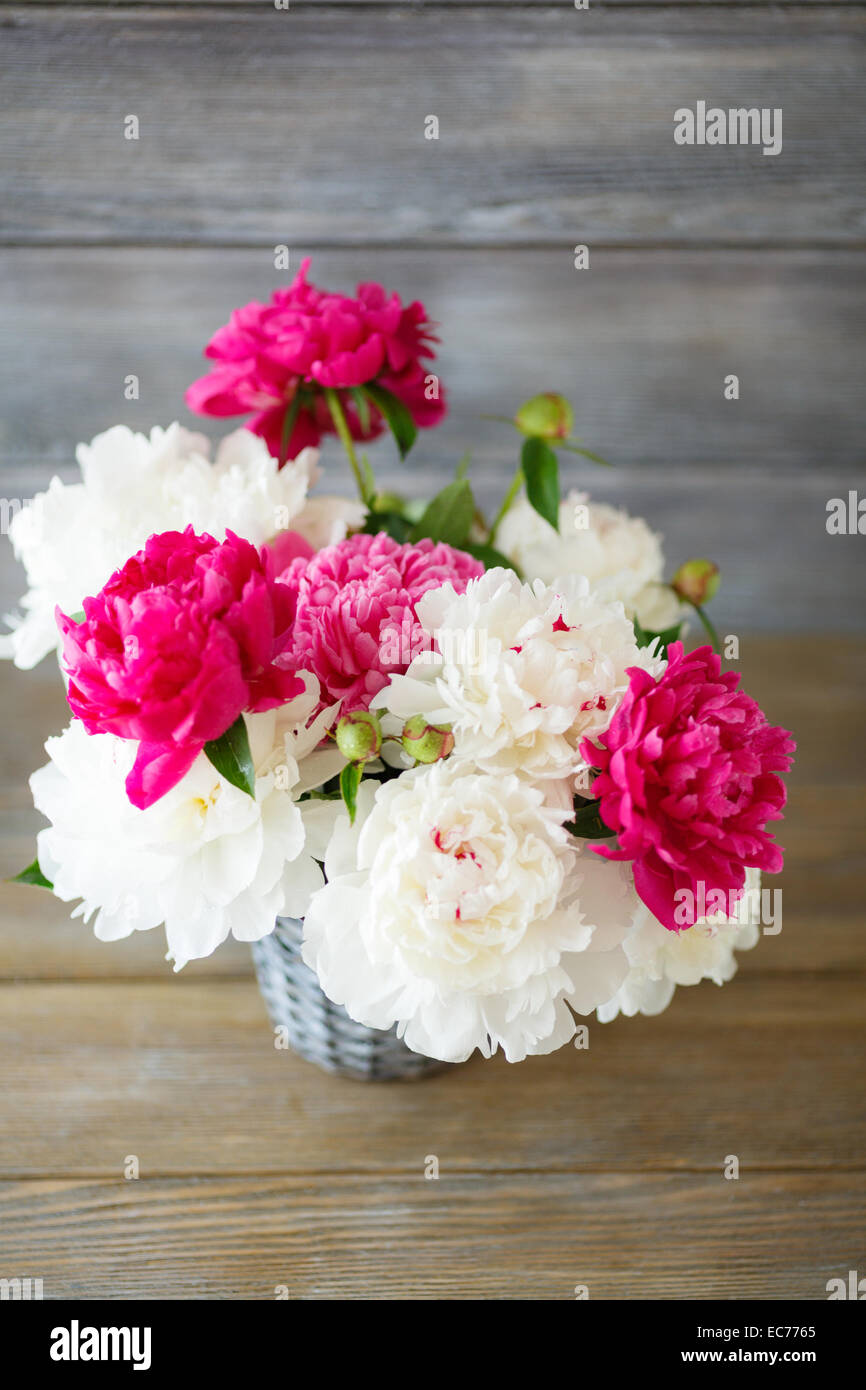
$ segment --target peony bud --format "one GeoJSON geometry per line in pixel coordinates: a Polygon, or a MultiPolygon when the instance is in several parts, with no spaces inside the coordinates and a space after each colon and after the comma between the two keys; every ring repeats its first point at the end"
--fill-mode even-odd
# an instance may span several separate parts
{"type": "Polygon", "coordinates": [[[382,734],[378,716],[372,711],[357,710],[342,717],[337,724],[336,733],[336,741],[338,749],[349,762],[360,763],[377,757],[380,751],[382,742],[382,734]]]}
{"type": "Polygon", "coordinates": [[[574,423],[574,412],[569,402],[561,395],[554,393],[543,393],[532,398],[523,404],[516,414],[514,422],[518,430],[525,435],[550,440],[567,439],[571,434],[574,423]]]}
{"type": "Polygon", "coordinates": [[[671,582],[671,587],[682,598],[699,606],[711,600],[717,592],[720,584],[720,571],[716,564],[706,559],[692,559],[680,565],[671,582]]]}
{"type": "Polygon", "coordinates": [[[430,764],[447,757],[454,749],[454,738],[450,725],[438,726],[428,724],[423,714],[412,717],[405,723],[401,740],[403,749],[419,763],[430,764]]]}
{"type": "Polygon", "coordinates": [[[406,504],[406,499],[396,493],[388,491],[384,491],[375,495],[371,509],[377,513],[395,512],[402,515],[406,504]]]}

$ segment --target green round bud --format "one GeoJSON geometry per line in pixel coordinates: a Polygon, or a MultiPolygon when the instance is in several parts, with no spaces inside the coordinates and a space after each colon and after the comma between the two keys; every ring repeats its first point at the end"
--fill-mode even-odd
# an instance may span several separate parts
{"type": "Polygon", "coordinates": [[[440,726],[430,725],[422,714],[412,717],[405,722],[401,741],[403,749],[419,763],[431,764],[450,755],[454,747],[454,737],[449,725],[440,726]]]}
{"type": "Polygon", "coordinates": [[[382,743],[382,734],[378,716],[372,711],[358,710],[342,717],[336,726],[336,741],[339,751],[349,762],[358,763],[367,761],[378,756],[382,743]]]}
{"type": "Polygon", "coordinates": [[[514,422],[518,430],[525,435],[550,440],[566,439],[571,435],[574,423],[574,412],[569,402],[561,395],[554,393],[543,393],[532,398],[523,404],[516,414],[514,422]]]}
{"type": "Polygon", "coordinates": [[[372,510],[377,513],[395,512],[402,515],[405,505],[405,499],[397,493],[389,491],[384,491],[375,495],[372,506],[372,510]]]}
{"type": "Polygon", "coordinates": [[[681,565],[671,581],[671,586],[680,597],[696,605],[700,606],[712,599],[717,592],[720,584],[720,572],[718,566],[710,560],[697,558],[689,560],[681,565]]]}

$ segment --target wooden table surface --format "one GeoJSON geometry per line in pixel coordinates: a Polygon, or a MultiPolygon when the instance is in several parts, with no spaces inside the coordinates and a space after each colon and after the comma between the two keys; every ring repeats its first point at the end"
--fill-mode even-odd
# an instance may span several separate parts
{"type": "MultiPolygon", "coordinates": [[[[100,944],[49,895],[4,883],[0,892],[0,1040],[4,1061],[0,1114],[0,1277],[42,1277],[46,1298],[274,1298],[279,1285],[298,1298],[573,1298],[579,1284],[594,1298],[826,1298],[827,1279],[866,1269],[864,1158],[864,718],[866,653],[853,638],[746,638],[741,641],[743,677],[773,720],[793,729],[800,743],[785,831],[784,928],[747,955],[733,984],[680,990],[664,1016],[590,1025],[590,1046],[520,1064],[477,1060],[419,1084],[369,1086],[330,1077],[275,1047],[245,947],[234,944],[174,977],[156,932],[111,945],[100,944]],[[723,1176],[730,1155],[740,1161],[737,1181],[723,1176]],[[128,1180],[123,1169],[134,1154],[141,1176],[128,1180]],[[424,1178],[431,1155],[438,1159],[439,1180],[424,1178]]],[[[63,693],[47,665],[35,676],[0,667],[6,733],[0,763],[0,869],[8,874],[30,861],[37,818],[30,807],[25,777],[40,761],[40,741],[64,722],[63,693]]]]}

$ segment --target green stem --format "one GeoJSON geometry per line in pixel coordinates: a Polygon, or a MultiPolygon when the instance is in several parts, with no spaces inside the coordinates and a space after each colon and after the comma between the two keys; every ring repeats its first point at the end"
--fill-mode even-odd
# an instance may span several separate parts
{"type": "Polygon", "coordinates": [[[301,403],[301,395],[300,386],[298,386],[293,397],[286,410],[283,421],[280,447],[279,468],[283,467],[286,462],[287,447],[298,415],[301,403]]]}
{"type": "Polygon", "coordinates": [[[324,394],[338,435],[349,460],[355,479],[361,499],[366,505],[368,500],[362,474],[355,450],[354,445],[342,405],[337,390],[333,388],[324,388],[324,394]]]}
{"type": "Polygon", "coordinates": [[[518,468],[514,478],[492,523],[488,537],[488,544],[493,544],[498,528],[514,501],[523,484],[523,476],[522,469],[518,468]]]}
{"type": "Polygon", "coordinates": [[[694,608],[705,631],[709,637],[714,650],[721,652],[721,642],[718,634],[713,624],[703,610],[701,606],[689,600],[690,604],[694,608]]]}

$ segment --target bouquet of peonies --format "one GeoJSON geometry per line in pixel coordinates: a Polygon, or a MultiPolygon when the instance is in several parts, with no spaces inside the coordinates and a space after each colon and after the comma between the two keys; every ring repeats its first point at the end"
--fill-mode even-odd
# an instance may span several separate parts
{"type": "Polygon", "coordinates": [[[73,719],[46,747],[49,761],[30,779],[36,807],[49,821],[22,881],[48,887],[108,941],[163,924],[174,969],[210,953],[229,936],[256,943],[282,918],[304,918],[303,956],[327,996],[369,1029],[394,1028],[412,1051],[452,1062],[501,1047],[510,1061],[559,1048],[575,1034],[576,1015],[661,1012],[677,985],[732,978],[737,950],[755,945],[760,917],[760,872],[778,872],[783,857],[766,826],[781,816],[793,743],[723,669],[704,604],[719,584],[715,565],[689,560],[666,585],[659,538],[640,520],[574,491],[561,499],[557,451],[582,453],[568,402],[552,393],[527,401],[513,420],[522,437],[519,469],[493,522],[480,515],[463,463],[427,506],[378,492],[362,444],[389,430],[404,457],[420,429],[435,426],[446,413],[425,306],[363,283],[352,298],[310,284],[306,262],[290,287],[236,311],[205,349],[214,366],[186,392],[191,409],[211,416],[252,416],[209,457],[207,440],[175,425],[145,437],[118,426],[79,449],[80,483],[53,482],[13,519],[12,539],[31,586],[1,650],[24,669],[58,649],[73,719]],[[316,446],[330,432],[343,444],[360,498],[310,494],[319,476],[316,446]],[[713,642],[687,654],[680,639],[687,612],[697,613],[713,642]]]}

